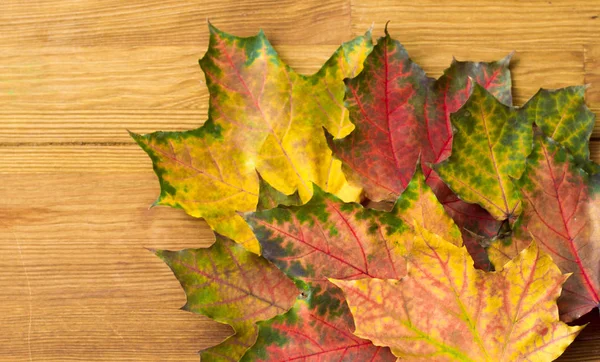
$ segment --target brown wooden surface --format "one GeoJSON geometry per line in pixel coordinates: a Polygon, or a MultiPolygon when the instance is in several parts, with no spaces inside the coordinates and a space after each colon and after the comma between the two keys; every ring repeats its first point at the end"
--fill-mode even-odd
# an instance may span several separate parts
{"type": "MultiPolygon", "coordinates": [[[[236,35],[251,35],[263,28],[284,59],[301,72],[313,72],[339,44],[375,25],[374,35],[381,36],[385,22],[390,19],[390,33],[404,43],[411,56],[433,76],[438,76],[455,55],[458,59],[495,60],[516,49],[513,65],[515,104],[523,104],[539,87],[552,88],[589,82],[588,105],[600,114],[600,0],[507,1],[485,0],[476,1],[256,0],[185,1],[165,0],[125,1],[117,0],[1,0],[0,13],[0,361],[136,360],[143,361],[198,361],[196,350],[219,342],[231,331],[226,327],[178,309],[184,302],[184,294],[166,266],[143,248],[176,248],[208,246],[213,239],[205,224],[171,208],[148,209],[159,189],[148,158],[132,143],[125,130],[140,132],[192,129],[203,122],[207,112],[207,93],[197,61],[207,48],[207,17],[217,26],[236,35]]],[[[562,359],[566,361],[600,361],[600,321],[596,317],[562,359]]],[[[593,140],[592,157],[600,162],[600,141],[593,140]]],[[[593,134],[600,140],[600,124],[593,134]]]]}

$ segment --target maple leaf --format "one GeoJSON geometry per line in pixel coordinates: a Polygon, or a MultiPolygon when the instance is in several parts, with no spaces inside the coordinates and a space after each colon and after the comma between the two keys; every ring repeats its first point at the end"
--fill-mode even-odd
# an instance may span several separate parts
{"type": "Polygon", "coordinates": [[[562,320],[569,322],[574,320],[600,305],[600,249],[598,245],[600,225],[598,216],[600,212],[600,176],[590,176],[580,168],[577,159],[557,143],[541,134],[536,134],[533,152],[527,160],[527,167],[521,178],[516,183],[522,192],[524,201],[524,211],[513,238],[495,242],[489,250],[492,261],[499,265],[512,257],[529,244],[532,236],[543,250],[551,255],[563,273],[573,273],[564,285],[563,292],[558,302],[562,320]]]}
{"type": "Polygon", "coordinates": [[[269,319],[290,309],[299,292],[292,281],[266,260],[247,250],[227,238],[217,235],[215,243],[211,247],[204,249],[189,249],[178,251],[159,250],[155,252],[171,269],[186,293],[187,301],[182,309],[204,315],[219,322],[231,325],[237,334],[225,340],[222,344],[202,352],[203,358],[218,360],[224,355],[231,359],[238,360],[255,341],[257,334],[255,322],[269,319]]]}
{"type": "Polygon", "coordinates": [[[532,120],[508,106],[501,103],[482,87],[474,84],[471,96],[461,109],[451,115],[452,123],[457,130],[454,136],[452,155],[446,160],[434,166],[434,169],[449,187],[464,201],[479,204],[498,220],[508,220],[512,222],[521,211],[521,202],[518,189],[512,184],[512,179],[520,177],[525,167],[525,160],[531,151],[532,139],[532,120]]]}
{"type": "Polygon", "coordinates": [[[389,346],[396,356],[407,359],[435,361],[448,361],[453,360],[476,361],[548,360],[558,357],[575,338],[582,326],[571,327],[559,321],[556,299],[567,276],[562,275],[550,257],[533,244],[505,266],[502,272],[487,272],[475,269],[466,249],[457,247],[417,225],[417,232],[413,245],[407,276],[399,280],[370,278],[358,280],[332,280],[345,294],[356,324],[355,335],[373,341],[374,345],[389,346]]]}
{"type": "Polygon", "coordinates": [[[258,323],[260,331],[256,343],[245,354],[241,361],[282,361],[299,360],[322,361],[368,361],[379,362],[396,360],[388,348],[374,346],[371,342],[354,336],[351,332],[354,328],[353,320],[340,290],[336,288],[332,290],[332,294],[313,293],[306,285],[304,294],[299,297],[293,307],[287,313],[275,317],[269,320],[258,323]]]}
{"type": "Polygon", "coordinates": [[[451,219],[447,216],[419,170],[390,212],[368,209],[357,203],[347,203],[315,186],[312,199],[308,203],[298,206],[280,206],[274,209],[245,214],[245,218],[253,229],[262,247],[262,255],[271,261],[292,279],[305,283],[309,290],[307,299],[298,299],[294,307],[286,314],[260,324],[258,342],[249,352],[255,359],[263,358],[266,352],[270,355],[296,355],[304,357],[327,358],[350,356],[356,353],[356,359],[363,360],[374,356],[381,360],[396,360],[386,351],[379,351],[369,343],[351,336],[353,324],[341,291],[328,282],[327,278],[352,279],[368,277],[401,278],[406,272],[406,259],[410,252],[412,229],[409,223],[415,222],[445,237],[458,245],[462,243],[460,232],[451,219]]]}
{"type": "Polygon", "coordinates": [[[474,82],[483,87],[502,103],[508,106],[512,106],[511,79],[509,65],[512,53],[498,61],[489,63],[481,62],[461,62],[453,59],[451,66],[444,71],[443,75],[432,84],[426,98],[425,105],[425,126],[427,135],[423,140],[421,161],[427,180],[435,192],[441,182],[433,170],[428,165],[442,162],[450,156],[452,148],[453,133],[451,120],[450,116],[464,105],[470,96],[474,82]]]}
{"type": "Polygon", "coordinates": [[[251,231],[236,212],[255,211],[259,195],[259,181],[256,171],[274,188],[288,195],[297,191],[302,201],[310,200],[313,182],[346,200],[355,200],[361,190],[348,184],[341,170],[341,161],[333,159],[323,133],[323,126],[340,138],[353,129],[342,101],[344,93],[343,78],[353,76],[362,70],[363,60],[372,48],[370,32],[342,45],[318,72],[310,76],[297,74],[281,60],[262,32],[256,36],[244,38],[232,36],[209,25],[211,35],[208,51],[200,61],[210,94],[209,119],[198,129],[186,132],[159,132],[143,136],[132,133],[133,138],[150,155],[161,186],[161,193],[155,205],[167,205],[184,209],[190,215],[204,218],[215,231],[245,245],[250,251],[259,252],[258,244],[251,231]]]}
{"type": "Polygon", "coordinates": [[[365,60],[364,69],[359,75],[351,79],[346,79],[346,105],[349,111],[351,120],[356,128],[345,138],[338,140],[328,138],[330,146],[336,157],[342,160],[344,168],[350,179],[363,187],[368,198],[375,201],[394,200],[408,186],[416,167],[420,151],[422,128],[424,117],[424,104],[428,86],[431,81],[420,67],[412,62],[402,45],[390,37],[386,29],[385,36],[379,40],[365,60]]]}

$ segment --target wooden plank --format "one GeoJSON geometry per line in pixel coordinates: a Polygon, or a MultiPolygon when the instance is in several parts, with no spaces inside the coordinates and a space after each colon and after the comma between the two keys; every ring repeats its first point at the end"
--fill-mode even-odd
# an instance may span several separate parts
{"type": "MultiPolygon", "coordinates": [[[[595,42],[584,46],[584,82],[589,86],[586,91],[586,101],[588,105],[592,105],[592,110],[598,115],[600,111],[594,108],[594,105],[600,105],[600,39],[595,42]]],[[[596,137],[600,137],[600,122],[597,121],[593,135],[596,137]]]]}
{"type": "MultiPolygon", "coordinates": [[[[57,172],[73,174],[101,173],[118,174],[126,174],[132,177],[136,174],[145,182],[152,177],[152,165],[148,156],[134,143],[116,146],[64,145],[36,146],[10,146],[0,147],[3,156],[0,160],[0,174],[3,173],[16,175],[21,174],[27,175],[33,173],[48,173],[57,172]]],[[[590,146],[591,158],[595,161],[600,163],[600,140],[593,140],[590,146]]],[[[156,182],[156,196],[158,196],[158,182],[156,182]]],[[[148,205],[155,201],[150,199],[148,205]]],[[[149,183],[146,187],[152,187],[149,183]]]]}
{"type": "MultiPolygon", "coordinates": [[[[144,133],[160,130],[183,130],[196,128],[207,118],[208,94],[197,60],[203,53],[196,47],[166,47],[109,48],[105,47],[22,49],[7,50],[0,56],[3,66],[0,71],[0,143],[87,142],[130,142],[126,129],[144,133]]],[[[515,53],[513,67],[515,104],[522,104],[541,87],[555,88],[584,82],[583,49],[573,48],[568,51],[558,53],[550,49],[515,53]]],[[[489,60],[499,59],[509,53],[511,49],[472,48],[440,45],[433,54],[426,47],[408,48],[413,58],[432,76],[438,77],[450,63],[453,55],[458,59],[489,60]]],[[[302,73],[313,73],[330,56],[337,46],[292,46],[277,47],[283,58],[302,73]]]]}
{"type": "Polygon", "coordinates": [[[431,53],[435,53],[438,46],[451,44],[462,45],[471,49],[480,46],[499,48],[509,47],[518,50],[569,47],[576,44],[582,46],[591,42],[596,42],[600,24],[596,17],[600,14],[600,7],[596,1],[582,0],[511,0],[507,1],[481,0],[474,3],[470,1],[437,1],[433,0],[411,1],[381,0],[377,1],[361,0],[351,0],[352,28],[356,35],[373,23],[380,28],[388,21],[390,33],[407,45],[418,45],[425,48],[429,48],[431,53]]]}
{"type": "Polygon", "coordinates": [[[562,362],[569,362],[598,361],[598,356],[600,356],[600,315],[597,310],[596,310],[583,317],[578,322],[579,325],[589,323],[587,327],[579,334],[576,341],[568,347],[563,355],[555,361],[562,362]]]}
{"type": "Polygon", "coordinates": [[[0,285],[3,291],[0,297],[0,312],[3,332],[0,338],[0,361],[34,360],[147,360],[198,361],[196,350],[217,343],[231,333],[227,327],[178,309],[185,303],[184,293],[166,265],[144,247],[175,249],[207,246],[214,240],[205,223],[185,215],[182,211],[168,208],[147,209],[158,193],[156,181],[152,173],[55,173],[3,174],[3,186],[0,190],[1,205],[0,210],[0,285]]]}
{"type": "Polygon", "coordinates": [[[96,46],[101,45],[113,46],[182,45],[206,46],[208,38],[205,24],[208,19],[219,28],[244,36],[253,35],[261,28],[269,35],[274,43],[285,42],[289,44],[338,44],[348,39],[350,30],[350,10],[348,0],[322,1],[318,0],[238,1],[218,1],[204,0],[196,1],[162,0],[127,1],[115,0],[97,1],[59,0],[47,1],[25,2],[18,0],[3,0],[0,4],[0,45],[21,48],[23,44],[36,45],[96,46]]]}

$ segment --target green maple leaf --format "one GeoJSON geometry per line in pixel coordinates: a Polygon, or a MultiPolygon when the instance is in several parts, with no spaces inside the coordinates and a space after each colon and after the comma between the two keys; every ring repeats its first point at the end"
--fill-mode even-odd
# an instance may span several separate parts
{"type": "Polygon", "coordinates": [[[520,213],[522,207],[519,190],[511,181],[520,177],[525,167],[527,157],[531,151],[532,139],[532,119],[501,103],[480,86],[476,84],[470,97],[462,108],[452,115],[452,122],[456,129],[452,154],[446,161],[434,166],[436,172],[460,198],[468,202],[479,204],[498,220],[515,219],[520,213]]]}
{"type": "Polygon", "coordinates": [[[546,135],[562,145],[572,154],[576,162],[589,172],[597,173],[597,166],[589,160],[589,140],[595,124],[595,114],[589,110],[584,101],[585,86],[574,86],[553,90],[541,89],[526,103],[522,109],[546,135]]]}

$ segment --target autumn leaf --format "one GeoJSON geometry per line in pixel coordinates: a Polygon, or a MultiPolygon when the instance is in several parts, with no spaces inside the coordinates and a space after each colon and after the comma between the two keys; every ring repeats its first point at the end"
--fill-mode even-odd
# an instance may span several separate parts
{"type": "Polygon", "coordinates": [[[314,282],[326,282],[327,278],[345,279],[366,277],[399,278],[404,275],[405,263],[404,259],[408,251],[405,241],[412,232],[410,224],[415,220],[423,226],[428,227],[458,245],[462,244],[459,231],[438,202],[429,187],[425,184],[422,173],[418,172],[409,185],[408,189],[399,199],[391,212],[368,209],[357,203],[347,203],[315,186],[312,200],[302,206],[281,206],[274,209],[251,213],[245,215],[262,247],[262,255],[271,261],[291,278],[314,282]]]}
{"type": "Polygon", "coordinates": [[[595,114],[589,110],[585,103],[584,97],[586,86],[572,86],[553,90],[541,89],[524,105],[521,111],[526,113],[544,133],[567,149],[573,156],[576,162],[587,171],[597,171],[597,167],[589,160],[589,140],[595,124],[595,114]]]}
{"type": "Polygon", "coordinates": [[[186,293],[187,301],[182,309],[204,315],[219,322],[231,325],[237,333],[222,343],[201,353],[209,359],[218,360],[225,352],[228,357],[238,360],[253,343],[256,338],[255,322],[269,319],[290,309],[299,292],[292,281],[266,260],[248,251],[241,246],[222,236],[217,236],[215,244],[206,249],[189,249],[178,251],[159,250],[155,252],[171,269],[186,293]]]}
{"type": "Polygon", "coordinates": [[[368,198],[375,201],[388,200],[395,200],[407,186],[413,176],[418,160],[424,121],[424,105],[428,86],[431,81],[420,67],[412,62],[404,48],[399,42],[392,39],[386,29],[386,35],[378,41],[370,55],[365,60],[364,69],[358,76],[346,80],[346,105],[350,114],[350,119],[357,127],[347,137],[337,140],[329,136],[329,144],[336,157],[341,160],[350,179],[363,187],[368,198]]]}
{"type": "MultiPolygon", "coordinates": [[[[298,206],[284,206],[245,215],[262,247],[262,255],[293,279],[305,283],[310,290],[308,300],[299,299],[289,313],[261,324],[257,346],[252,348],[254,359],[264,355],[268,349],[270,355],[297,353],[299,349],[316,353],[326,342],[309,343],[305,340],[291,336],[294,332],[309,333],[316,340],[320,341],[317,330],[308,330],[307,325],[320,328],[319,323],[327,323],[342,331],[332,336],[329,329],[322,340],[333,338],[332,344],[339,347],[337,353],[331,350],[332,355],[339,356],[343,349],[353,347],[346,353],[361,353],[357,356],[372,354],[377,350],[354,337],[350,338],[353,328],[352,320],[342,295],[338,289],[328,282],[327,278],[354,279],[367,277],[400,278],[406,274],[406,259],[410,251],[412,228],[408,222],[415,222],[430,228],[458,245],[462,243],[459,230],[445,213],[432,191],[425,183],[423,173],[418,171],[391,212],[368,209],[357,203],[347,203],[315,186],[313,197],[308,203],[298,206]],[[281,327],[293,328],[282,337],[281,327]]],[[[377,356],[388,356],[386,352],[379,351],[377,356]]]]}
{"type": "Polygon", "coordinates": [[[467,251],[447,242],[417,225],[418,232],[413,243],[412,253],[408,265],[408,275],[400,280],[370,278],[358,280],[331,280],[335,284],[343,289],[356,324],[355,334],[380,346],[389,346],[395,355],[404,359],[436,361],[489,361],[548,360],[557,358],[572,341],[583,327],[571,327],[559,321],[556,300],[560,293],[562,284],[569,276],[562,275],[550,257],[533,244],[505,266],[502,272],[486,272],[474,269],[467,251]]]}
{"type": "Polygon", "coordinates": [[[323,127],[341,137],[352,129],[343,101],[344,89],[342,79],[356,74],[362,70],[363,60],[372,48],[370,32],[342,45],[319,71],[310,77],[295,72],[281,60],[262,32],[253,37],[241,38],[227,34],[210,25],[210,41],[207,53],[200,61],[210,94],[209,118],[201,128],[186,132],[159,132],[147,135],[131,134],[137,143],[149,154],[160,182],[162,192],[154,205],[166,205],[183,209],[192,216],[204,218],[214,230],[244,245],[253,252],[259,252],[258,244],[251,231],[236,212],[255,211],[259,195],[259,181],[256,171],[273,187],[284,194],[290,195],[297,191],[302,201],[310,199],[314,183],[346,200],[356,200],[361,190],[348,184],[341,170],[341,161],[333,159],[323,133],[323,127]]]}
{"type": "Polygon", "coordinates": [[[573,273],[564,286],[562,294],[558,302],[562,320],[569,322],[575,320],[600,304],[600,249],[598,245],[600,225],[600,176],[590,176],[578,166],[577,159],[557,143],[541,134],[536,134],[533,152],[527,160],[527,167],[517,184],[523,194],[524,210],[521,220],[513,238],[495,242],[490,249],[490,257],[494,263],[501,265],[529,244],[532,236],[544,251],[551,255],[563,273],[573,273]]]}
{"type": "Polygon", "coordinates": [[[475,84],[470,98],[460,110],[452,114],[452,123],[457,129],[454,137],[452,155],[445,161],[433,167],[436,172],[461,199],[467,202],[479,204],[498,220],[508,219],[512,222],[521,211],[521,202],[518,189],[512,184],[512,179],[520,177],[525,167],[525,160],[531,151],[532,137],[532,120],[525,116],[520,116],[517,111],[502,104],[481,86],[475,84]]]}
{"type": "Polygon", "coordinates": [[[388,348],[374,346],[371,342],[357,337],[352,334],[354,327],[353,321],[343,297],[342,292],[337,288],[333,291],[336,295],[317,293],[313,294],[307,286],[305,293],[297,299],[293,307],[287,313],[275,317],[269,320],[258,323],[260,330],[256,344],[246,352],[241,361],[283,361],[298,360],[323,361],[367,361],[380,362],[396,360],[388,348]]]}

